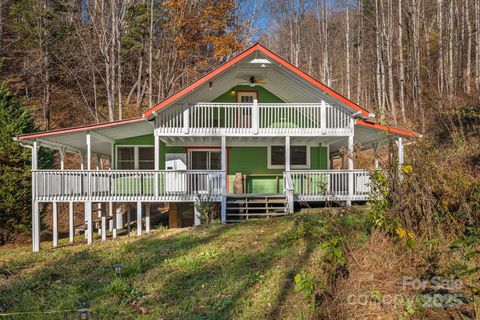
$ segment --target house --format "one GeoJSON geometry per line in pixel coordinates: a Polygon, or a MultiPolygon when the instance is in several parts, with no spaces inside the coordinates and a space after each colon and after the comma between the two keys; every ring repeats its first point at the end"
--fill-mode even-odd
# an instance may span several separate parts
{"type": "Polygon", "coordinates": [[[303,72],[260,44],[255,45],[145,112],[138,118],[100,124],[41,132],[15,137],[19,142],[32,149],[32,193],[33,251],[39,251],[40,236],[39,203],[53,203],[53,246],[58,244],[58,226],[57,208],[59,203],[69,203],[70,240],[73,241],[73,203],[83,203],[86,226],[86,237],[89,244],[93,243],[94,213],[98,212],[102,239],[106,238],[107,220],[111,218],[114,238],[117,230],[125,225],[119,203],[136,203],[137,234],[141,235],[143,226],[150,231],[150,211],[157,203],[170,203],[170,220],[182,225],[189,221],[196,225],[200,223],[199,215],[192,204],[200,197],[219,203],[222,223],[233,222],[256,216],[270,216],[293,213],[295,202],[337,200],[350,205],[352,201],[366,201],[369,193],[369,171],[354,167],[353,159],[348,156],[346,168],[332,169],[332,159],[341,156],[341,149],[345,146],[350,153],[356,143],[363,149],[377,149],[379,144],[390,139],[397,139],[399,164],[403,162],[403,139],[414,137],[412,132],[371,122],[373,114],[303,72]],[[40,146],[59,150],[61,158],[60,168],[49,170],[37,170],[37,151],[40,146]],[[77,153],[81,160],[81,167],[74,170],[63,169],[65,152],[77,153]],[[109,159],[110,168],[102,168],[100,159],[109,159]]]}

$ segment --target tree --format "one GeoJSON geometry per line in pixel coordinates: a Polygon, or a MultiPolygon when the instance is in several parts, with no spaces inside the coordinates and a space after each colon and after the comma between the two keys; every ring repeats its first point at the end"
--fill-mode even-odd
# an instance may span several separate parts
{"type": "MultiPolygon", "coordinates": [[[[31,223],[31,192],[30,153],[27,148],[23,148],[15,141],[11,138],[22,134],[34,132],[38,130],[37,126],[35,125],[32,110],[24,108],[22,101],[16,95],[9,91],[6,85],[0,85],[0,244],[4,243],[19,233],[24,233],[28,231],[31,223]]],[[[42,149],[39,155],[39,168],[51,167],[53,164],[53,154],[47,150],[42,149]]]]}

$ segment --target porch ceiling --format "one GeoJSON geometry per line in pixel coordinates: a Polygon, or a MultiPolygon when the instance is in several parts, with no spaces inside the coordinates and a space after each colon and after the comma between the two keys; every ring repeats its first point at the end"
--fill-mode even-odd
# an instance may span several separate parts
{"type": "Polygon", "coordinates": [[[91,132],[91,141],[92,153],[96,153],[104,155],[111,156],[112,143],[117,140],[149,134],[153,134],[153,125],[141,118],[122,121],[96,125],[92,125],[56,130],[21,136],[17,138],[20,142],[29,144],[36,140],[42,146],[57,149],[63,147],[69,152],[85,152],[87,148],[86,143],[86,136],[87,132],[91,132]]]}

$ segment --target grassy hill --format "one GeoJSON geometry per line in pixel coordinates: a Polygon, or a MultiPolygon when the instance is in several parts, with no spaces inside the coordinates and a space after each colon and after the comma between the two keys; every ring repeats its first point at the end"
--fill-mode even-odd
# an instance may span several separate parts
{"type": "MultiPolygon", "coordinates": [[[[279,218],[253,221],[232,225],[214,225],[195,229],[155,230],[150,234],[140,237],[121,237],[117,240],[101,243],[98,239],[91,248],[84,243],[69,245],[65,240],[60,248],[50,249],[50,242],[43,242],[40,254],[32,254],[29,247],[4,247],[0,249],[0,311],[12,319],[78,319],[77,310],[84,308],[91,310],[93,319],[308,319],[319,318],[342,319],[370,319],[376,314],[391,320],[402,316],[438,319],[447,315],[443,309],[422,309],[415,307],[409,315],[409,306],[402,302],[393,307],[373,298],[382,295],[412,293],[402,287],[402,276],[418,277],[430,267],[419,253],[407,250],[403,244],[377,232],[370,232],[364,212],[356,210],[349,212],[313,210],[309,213],[279,218]],[[352,300],[352,294],[357,297],[367,294],[369,303],[364,305],[352,300]],[[122,266],[121,274],[117,275],[113,267],[116,263],[122,266]]],[[[463,308],[474,308],[467,304],[463,308]]]]}

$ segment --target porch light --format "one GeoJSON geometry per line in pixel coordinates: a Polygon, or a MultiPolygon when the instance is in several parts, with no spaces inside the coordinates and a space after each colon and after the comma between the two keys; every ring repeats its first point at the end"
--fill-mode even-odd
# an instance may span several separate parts
{"type": "Polygon", "coordinates": [[[123,266],[120,264],[115,264],[112,266],[114,270],[116,275],[119,276],[121,275],[122,270],[123,266]]]}
{"type": "Polygon", "coordinates": [[[209,83],[209,90],[212,91],[213,87],[213,83],[211,80],[209,83]]]}
{"type": "Polygon", "coordinates": [[[235,93],[236,93],[234,89],[231,91],[232,96],[233,95],[235,95],[235,93]]]}

